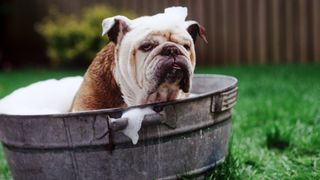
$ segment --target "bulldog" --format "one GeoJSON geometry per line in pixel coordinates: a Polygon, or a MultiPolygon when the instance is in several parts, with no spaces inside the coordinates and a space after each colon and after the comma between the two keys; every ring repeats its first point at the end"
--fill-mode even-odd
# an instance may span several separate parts
{"type": "Polygon", "coordinates": [[[85,73],[83,81],[78,91],[75,96],[71,109],[72,112],[98,109],[124,107],[175,100],[179,98],[187,97],[190,91],[192,78],[196,63],[196,57],[194,44],[198,35],[206,42],[205,30],[200,24],[195,21],[186,21],[187,12],[187,8],[181,7],[166,8],[164,13],[157,14],[153,16],[145,16],[131,20],[124,16],[116,16],[104,19],[102,23],[103,35],[107,34],[110,42],[98,53],[85,73]]]}

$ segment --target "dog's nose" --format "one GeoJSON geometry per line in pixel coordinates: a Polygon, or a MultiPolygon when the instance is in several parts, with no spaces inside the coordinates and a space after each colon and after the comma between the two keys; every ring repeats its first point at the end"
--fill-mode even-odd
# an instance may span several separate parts
{"type": "Polygon", "coordinates": [[[175,46],[171,45],[170,46],[166,46],[162,48],[162,50],[160,54],[164,56],[170,56],[174,57],[178,55],[182,55],[181,51],[175,46]]]}

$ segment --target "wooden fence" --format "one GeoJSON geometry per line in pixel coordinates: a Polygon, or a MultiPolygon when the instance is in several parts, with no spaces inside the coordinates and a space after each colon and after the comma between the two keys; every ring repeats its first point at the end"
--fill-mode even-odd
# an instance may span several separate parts
{"type": "MultiPolygon", "coordinates": [[[[30,7],[34,7],[33,15],[37,16],[34,20],[40,19],[47,13],[48,7],[53,5],[68,13],[80,13],[81,9],[95,3],[104,4],[108,4],[117,8],[123,8],[132,10],[140,15],[148,15],[160,12],[166,7],[175,5],[179,5],[188,7],[189,13],[188,19],[194,19],[201,23],[207,30],[208,45],[198,40],[197,47],[198,64],[203,65],[220,65],[243,64],[265,64],[290,63],[299,62],[303,63],[310,62],[320,62],[320,0],[190,0],[188,1],[176,0],[111,0],[107,1],[97,0],[90,1],[86,0],[75,0],[71,1],[61,0],[31,0],[27,1],[30,7]]],[[[24,0],[17,0],[15,3],[26,4],[24,0]]]]}
{"type": "Polygon", "coordinates": [[[115,6],[129,8],[140,14],[151,14],[160,12],[166,7],[174,5],[180,5],[188,7],[190,19],[195,19],[206,27],[209,44],[205,45],[202,41],[197,43],[197,53],[199,61],[203,64],[254,64],[277,63],[305,62],[320,61],[320,0],[207,0],[173,1],[149,0],[132,1],[132,0],[114,0],[110,3],[115,6]]]}

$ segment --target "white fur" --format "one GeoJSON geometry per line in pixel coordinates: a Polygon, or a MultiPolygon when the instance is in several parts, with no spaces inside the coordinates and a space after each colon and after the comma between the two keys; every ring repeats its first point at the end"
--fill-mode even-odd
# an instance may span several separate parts
{"type": "Polygon", "coordinates": [[[67,77],[60,80],[51,79],[34,83],[26,87],[21,88],[16,90],[9,95],[0,100],[0,113],[5,114],[27,115],[46,114],[51,114],[64,113],[68,112],[73,100],[75,94],[80,86],[83,78],[79,76],[75,77],[67,77]]]}
{"type": "MultiPolygon", "coordinates": [[[[129,106],[137,105],[145,103],[145,98],[150,95],[150,91],[157,85],[154,79],[155,73],[158,67],[154,56],[158,55],[162,47],[174,42],[169,42],[162,39],[157,39],[161,44],[156,48],[152,50],[149,54],[139,52],[135,55],[136,67],[134,67],[130,64],[133,62],[133,50],[153,32],[171,32],[175,38],[178,38],[179,44],[174,43],[185,56],[190,58],[189,67],[190,77],[192,77],[195,65],[195,59],[194,46],[192,38],[186,29],[190,25],[197,22],[193,21],[185,21],[187,14],[187,8],[183,7],[173,7],[165,9],[164,13],[160,13],[152,16],[144,16],[136,19],[130,20],[122,16],[117,16],[105,19],[103,22],[103,34],[107,33],[110,30],[116,19],[122,20],[131,29],[126,33],[121,42],[117,44],[117,49],[118,49],[116,57],[118,58],[115,62],[117,63],[113,73],[116,80],[122,92],[125,103],[129,106]],[[188,52],[183,48],[183,44],[188,44],[192,53],[188,52]]],[[[152,37],[156,39],[160,37],[152,37]]]]}

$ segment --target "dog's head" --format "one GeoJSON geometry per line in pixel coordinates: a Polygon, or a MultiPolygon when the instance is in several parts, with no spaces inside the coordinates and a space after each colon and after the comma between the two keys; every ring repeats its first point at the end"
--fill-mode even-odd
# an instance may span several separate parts
{"type": "Polygon", "coordinates": [[[102,24],[103,28],[103,34],[107,34],[110,40],[116,44],[115,55],[115,59],[116,65],[113,73],[123,95],[124,100],[128,106],[165,101],[176,99],[180,93],[189,93],[191,85],[191,81],[196,62],[195,48],[194,43],[198,34],[206,41],[204,28],[194,21],[185,21],[187,14],[187,9],[180,7],[175,7],[171,8],[167,8],[164,13],[159,14],[152,16],[146,16],[131,20],[123,16],[117,16],[105,19],[102,24]]]}

